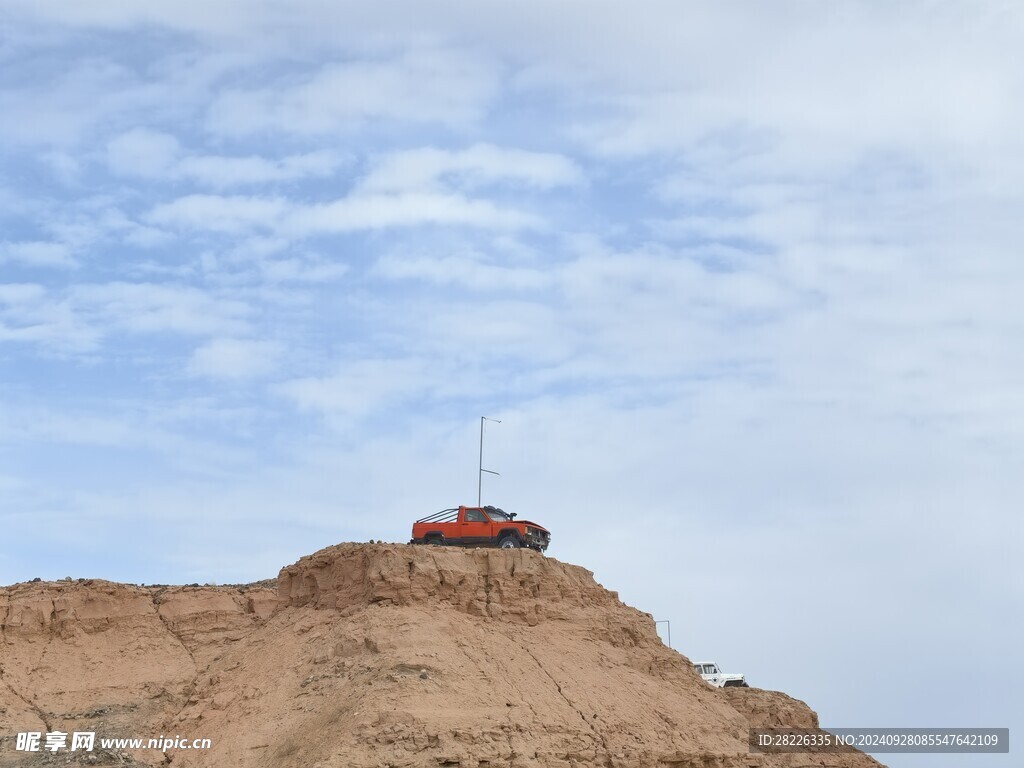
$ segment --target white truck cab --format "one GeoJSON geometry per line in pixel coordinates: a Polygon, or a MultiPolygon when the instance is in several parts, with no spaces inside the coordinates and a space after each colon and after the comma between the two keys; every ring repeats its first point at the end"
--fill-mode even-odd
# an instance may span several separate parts
{"type": "Polygon", "coordinates": [[[695,670],[706,682],[715,687],[749,687],[742,673],[722,673],[716,662],[695,662],[693,666],[695,670]]]}

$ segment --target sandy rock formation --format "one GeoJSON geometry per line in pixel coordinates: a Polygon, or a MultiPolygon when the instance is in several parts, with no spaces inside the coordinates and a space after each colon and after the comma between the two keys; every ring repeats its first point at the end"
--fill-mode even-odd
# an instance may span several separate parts
{"type": "Polygon", "coordinates": [[[140,587],[82,578],[77,581],[26,583],[0,589],[0,765],[38,764],[42,756],[13,752],[14,733],[25,731],[91,731],[110,736],[150,734],[166,718],[179,710],[196,684],[197,672],[269,615],[277,605],[276,591],[270,588],[188,587],[140,587]]]}
{"type": "MultiPolygon", "coordinates": [[[[590,572],[529,551],[348,544],[327,548],[281,570],[275,592],[266,586],[144,588],[96,581],[20,584],[0,591],[0,766],[37,765],[46,757],[13,751],[13,733],[29,730],[95,730],[99,736],[178,736],[213,739],[213,750],[172,750],[167,756],[173,766],[354,768],[458,766],[462,768],[679,768],[864,767],[879,765],[861,754],[750,755],[746,739],[751,725],[817,726],[816,716],[802,703],[781,694],[753,689],[712,690],[694,673],[687,659],[662,645],[650,616],[625,605],[594,581],[590,572]]],[[[100,764],[164,764],[165,755],[150,749],[99,755],[100,764]]]]}

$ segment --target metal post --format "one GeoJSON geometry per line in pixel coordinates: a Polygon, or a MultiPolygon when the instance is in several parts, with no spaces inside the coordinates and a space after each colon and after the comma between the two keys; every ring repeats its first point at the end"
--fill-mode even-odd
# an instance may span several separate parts
{"type": "Polygon", "coordinates": [[[667,632],[668,642],[667,644],[669,648],[672,648],[671,637],[671,628],[669,620],[655,621],[656,627],[658,624],[665,623],[667,626],[667,632]]]}
{"type": "Polygon", "coordinates": [[[481,416],[480,427],[479,467],[478,476],[478,507],[482,502],[482,475],[485,471],[491,474],[499,475],[500,473],[482,468],[483,448],[484,426],[484,422],[489,420],[500,424],[501,420],[481,416]]]}

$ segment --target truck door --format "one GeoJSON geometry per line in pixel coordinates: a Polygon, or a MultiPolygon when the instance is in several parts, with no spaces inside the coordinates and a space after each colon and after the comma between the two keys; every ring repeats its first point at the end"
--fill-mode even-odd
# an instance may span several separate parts
{"type": "Polygon", "coordinates": [[[720,674],[719,668],[715,665],[705,665],[706,672],[710,674],[709,682],[716,686],[720,686],[719,678],[720,674]]]}
{"type": "Polygon", "coordinates": [[[491,539],[490,522],[483,510],[478,508],[470,508],[465,510],[464,518],[461,524],[461,545],[466,546],[474,546],[489,543],[491,539]]]}

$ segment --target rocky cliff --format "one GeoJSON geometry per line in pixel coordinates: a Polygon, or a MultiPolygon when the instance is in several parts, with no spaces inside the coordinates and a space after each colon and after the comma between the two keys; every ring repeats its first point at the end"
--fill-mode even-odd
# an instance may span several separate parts
{"type": "Polygon", "coordinates": [[[77,763],[194,766],[340,767],[581,768],[735,768],[819,766],[865,768],[879,764],[859,754],[749,754],[746,736],[751,725],[817,726],[816,716],[802,703],[778,693],[749,689],[714,690],[696,676],[686,658],[662,645],[650,616],[628,607],[594,581],[590,572],[529,551],[344,544],[326,549],[282,569],[276,583],[233,587],[138,587],[93,580],[19,584],[0,591],[0,766],[77,763]],[[211,738],[211,750],[114,749],[30,754],[13,749],[17,731],[95,731],[98,736],[211,738]]]}

